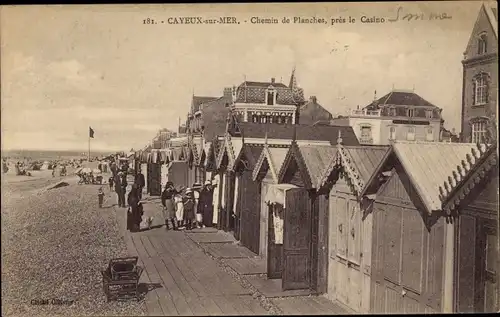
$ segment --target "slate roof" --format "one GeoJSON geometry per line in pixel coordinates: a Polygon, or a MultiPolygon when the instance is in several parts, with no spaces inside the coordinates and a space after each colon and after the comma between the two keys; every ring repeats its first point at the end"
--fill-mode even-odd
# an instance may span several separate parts
{"type": "Polygon", "coordinates": [[[351,126],[319,126],[299,125],[263,124],[256,123],[242,122],[238,124],[241,130],[242,134],[245,138],[265,138],[267,132],[267,137],[269,140],[274,139],[293,139],[294,135],[294,127],[296,131],[296,140],[321,141],[328,141],[332,144],[335,144],[340,130],[345,145],[359,145],[359,142],[351,126]]]}
{"type": "Polygon", "coordinates": [[[222,136],[225,135],[227,122],[225,120],[223,121],[212,121],[208,124],[205,127],[204,132],[204,136],[205,140],[210,141],[211,141],[218,136],[222,136]]]}
{"type": "Polygon", "coordinates": [[[301,104],[305,101],[304,99],[303,92],[296,93],[289,87],[281,83],[259,82],[254,82],[246,81],[237,87],[236,94],[236,103],[265,103],[266,95],[266,91],[269,86],[271,86],[275,88],[277,94],[276,99],[276,104],[287,105],[296,105],[301,104]]]}
{"type": "Polygon", "coordinates": [[[194,96],[194,94],[192,98],[191,113],[193,113],[199,110],[202,103],[204,103],[218,99],[219,99],[219,97],[201,96],[194,96]]]}
{"type": "MultiPolygon", "coordinates": [[[[462,162],[472,150],[477,148],[476,144],[464,143],[419,142],[403,141],[395,141],[392,146],[391,151],[399,160],[423,202],[428,212],[437,211],[442,209],[439,188],[451,177],[458,166],[462,166],[462,162]]],[[[370,179],[370,183],[378,176],[379,172],[387,160],[390,155],[386,155],[384,159],[370,179]]],[[[486,148],[486,145],[481,145],[482,148],[486,148]]]]}
{"type": "Polygon", "coordinates": [[[402,91],[394,90],[389,93],[366,106],[365,109],[370,110],[374,110],[378,109],[382,106],[391,105],[401,105],[421,107],[433,107],[437,108],[436,106],[424,99],[420,96],[413,92],[406,91],[402,91]]]}

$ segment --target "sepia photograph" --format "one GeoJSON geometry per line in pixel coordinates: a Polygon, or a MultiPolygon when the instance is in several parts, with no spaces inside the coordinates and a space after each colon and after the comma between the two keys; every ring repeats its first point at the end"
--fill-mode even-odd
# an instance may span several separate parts
{"type": "Polygon", "coordinates": [[[379,2],[4,5],[0,6],[1,202],[1,316],[121,316],[322,315],[470,313],[500,313],[500,243],[498,121],[498,24],[497,1],[389,1],[379,2]]]}

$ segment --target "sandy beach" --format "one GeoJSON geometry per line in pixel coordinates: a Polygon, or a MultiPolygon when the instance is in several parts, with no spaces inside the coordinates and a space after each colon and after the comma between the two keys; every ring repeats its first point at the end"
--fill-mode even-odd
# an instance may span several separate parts
{"type": "Polygon", "coordinates": [[[100,270],[105,268],[111,258],[127,255],[123,229],[120,225],[114,208],[115,198],[106,190],[104,208],[100,209],[97,204],[97,195],[98,185],[77,185],[78,178],[69,169],[67,177],[53,176],[50,171],[33,171],[31,176],[16,176],[10,172],[2,175],[2,316],[105,315],[141,315],[143,311],[141,303],[127,302],[115,302],[107,303],[102,290],[102,279],[100,270]],[[67,182],[69,186],[53,189],[47,189],[61,181],[67,182]]]}

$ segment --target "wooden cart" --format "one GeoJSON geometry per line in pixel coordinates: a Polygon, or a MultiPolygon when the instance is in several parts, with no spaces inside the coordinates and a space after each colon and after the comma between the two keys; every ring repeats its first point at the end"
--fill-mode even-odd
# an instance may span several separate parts
{"type": "Polygon", "coordinates": [[[139,280],[144,268],[137,266],[138,257],[129,257],[127,258],[118,258],[110,260],[109,264],[106,270],[101,271],[103,278],[103,290],[106,295],[108,302],[112,300],[123,300],[135,298],[138,302],[140,300],[139,287],[139,280]]]}

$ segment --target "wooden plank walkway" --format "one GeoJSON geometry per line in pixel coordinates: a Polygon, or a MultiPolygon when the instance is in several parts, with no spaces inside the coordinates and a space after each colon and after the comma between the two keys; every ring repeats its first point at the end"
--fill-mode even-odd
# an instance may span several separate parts
{"type": "MultiPolygon", "coordinates": [[[[190,232],[167,230],[163,227],[135,233],[126,232],[125,239],[129,255],[139,257],[139,265],[145,268],[140,280],[141,288],[147,288],[145,303],[147,314],[151,316],[175,316],[179,315],[196,316],[229,315],[269,315],[269,312],[262,307],[259,300],[251,296],[251,292],[243,287],[238,281],[220,267],[215,260],[205,253],[207,251],[216,258],[220,258],[269,298],[281,296],[295,296],[284,298],[272,298],[271,301],[282,310],[284,314],[346,314],[341,308],[323,297],[306,296],[300,291],[290,294],[281,291],[281,283],[258,276],[245,274],[261,274],[265,266],[252,252],[241,246],[231,243],[231,236],[222,232],[214,232],[213,228],[196,229],[190,232]]],[[[147,204],[148,213],[158,215],[162,208],[155,203],[147,204]]],[[[126,213],[117,211],[124,227],[126,222],[126,213]]]]}
{"type": "Polygon", "coordinates": [[[267,271],[266,261],[263,258],[257,257],[255,258],[235,258],[223,259],[222,262],[228,265],[240,275],[248,275],[265,274],[267,271]]]}

